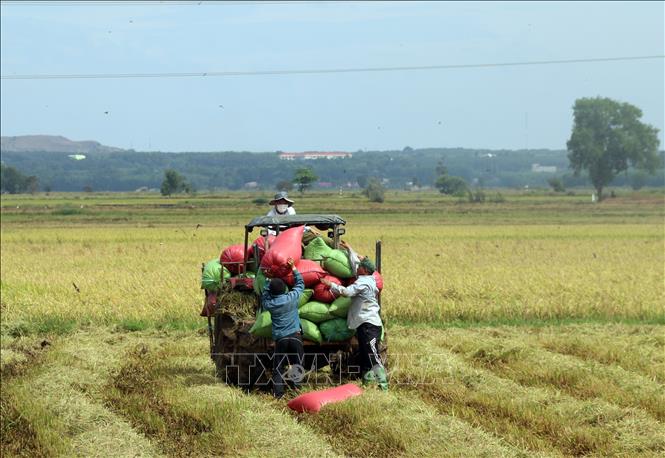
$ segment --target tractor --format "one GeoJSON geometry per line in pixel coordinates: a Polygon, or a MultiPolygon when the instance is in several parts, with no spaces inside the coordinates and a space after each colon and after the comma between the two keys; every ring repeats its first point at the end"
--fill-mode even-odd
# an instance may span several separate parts
{"type": "MultiPolygon", "coordinates": [[[[228,279],[222,278],[218,294],[211,295],[211,291],[205,290],[204,310],[207,304],[213,309],[207,316],[211,358],[215,364],[217,377],[227,384],[240,387],[246,390],[266,388],[270,385],[270,376],[274,346],[272,339],[254,335],[249,331],[256,319],[240,315],[228,301],[240,292],[249,301],[255,315],[261,310],[260,297],[254,289],[255,271],[260,267],[260,254],[269,250],[269,235],[278,235],[281,231],[298,226],[315,228],[327,237],[327,243],[333,248],[339,248],[340,238],[345,232],[346,221],[337,215],[302,214],[279,217],[262,216],[254,218],[245,226],[243,262],[238,267],[238,274],[228,279]],[[250,234],[258,227],[263,244],[260,250],[256,240],[250,243],[250,234]]],[[[318,343],[304,339],[304,359],[303,366],[310,374],[323,369],[328,379],[335,383],[358,377],[360,371],[358,363],[358,341],[354,336],[344,341],[318,343]]],[[[375,263],[377,272],[381,272],[381,240],[375,243],[375,263]]],[[[378,349],[384,362],[387,355],[385,331],[378,349]]]]}

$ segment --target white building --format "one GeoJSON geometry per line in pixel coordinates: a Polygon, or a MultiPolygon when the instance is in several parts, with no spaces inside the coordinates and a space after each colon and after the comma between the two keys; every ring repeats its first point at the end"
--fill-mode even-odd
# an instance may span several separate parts
{"type": "Polygon", "coordinates": [[[556,173],[557,171],[557,167],[555,166],[543,166],[537,163],[533,163],[535,164],[532,164],[532,172],[541,173],[541,172],[550,173],[556,173]]]}
{"type": "Polygon", "coordinates": [[[328,152],[310,151],[305,152],[283,152],[279,154],[279,160],[305,160],[326,159],[352,158],[352,153],[344,152],[328,152]]]}

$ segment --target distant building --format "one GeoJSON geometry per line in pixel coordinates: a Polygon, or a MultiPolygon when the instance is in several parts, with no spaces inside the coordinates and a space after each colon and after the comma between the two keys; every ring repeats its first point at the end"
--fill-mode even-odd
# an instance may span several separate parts
{"type": "Polygon", "coordinates": [[[326,159],[352,158],[352,153],[346,152],[330,152],[310,151],[305,152],[281,152],[278,156],[280,160],[305,160],[326,159]]]}
{"type": "Polygon", "coordinates": [[[541,173],[541,172],[550,173],[556,173],[557,171],[557,167],[555,166],[543,166],[537,163],[533,163],[535,164],[532,164],[532,172],[541,173]]]}
{"type": "Polygon", "coordinates": [[[72,159],[79,161],[77,160],[82,160],[86,159],[86,156],[82,154],[72,154],[67,156],[72,159]]]}
{"type": "Polygon", "coordinates": [[[250,181],[252,182],[247,182],[244,184],[244,188],[249,189],[254,189],[258,187],[258,182],[254,181],[250,181]]]}

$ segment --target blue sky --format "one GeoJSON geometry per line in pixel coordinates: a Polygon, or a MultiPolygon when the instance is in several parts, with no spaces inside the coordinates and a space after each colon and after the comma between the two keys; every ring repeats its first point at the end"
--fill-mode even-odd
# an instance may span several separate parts
{"type": "MultiPolygon", "coordinates": [[[[215,77],[107,79],[1,80],[1,135],[51,134],[139,150],[184,151],[268,151],[400,149],[404,147],[454,147],[504,149],[541,148],[564,149],[572,127],[572,106],[578,97],[603,96],[634,104],[644,111],[643,121],[658,127],[663,144],[665,87],[663,59],[506,67],[294,75],[255,75],[215,77]]],[[[202,72],[320,69],[475,64],[656,55],[665,55],[664,2],[269,2],[174,2],[67,2],[45,4],[1,2],[1,75],[202,72]]]]}

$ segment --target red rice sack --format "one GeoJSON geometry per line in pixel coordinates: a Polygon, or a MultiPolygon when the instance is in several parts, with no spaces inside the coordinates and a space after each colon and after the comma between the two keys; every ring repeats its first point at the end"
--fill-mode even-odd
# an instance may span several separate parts
{"type": "MultiPolygon", "coordinates": [[[[336,296],[330,291],[329,287],[321,282],[314,286],[314,292],[312,298],[317,301],[329,304],[335,300],[336,296]]],[[[336,284],[341,285],[341,281],[337,278],[331,275],[327,275],[322,277],[336,284]]]]}
{"type": "MultiPolygon", "coordinates": [[[[265,237],[260,236],[256,239],[248,249],[248,258],[251,259],[254,254],[255,245],[258,249],[258,256],[259,260],[264,256],[265,252],[265,237]]],[[[276,238],[274,235],[268,235],[268,240],[269,248],[273,244],[276,238]]]]}
{"type": "MultiPolygon", "coordinates": [[[[325,270],[320,265],[318,262],[305,259],[301,259],[295,263],[295,266],[302,276],[306,288],[310,288],[319,283],[319,280],[327,274],[325,270]]],[[[284,280],[289,286],[293,286],[295,282],[294,274],[290,271],[284,280]]]]}
{"type": "Polygon", "coordinates": [[[228,247],[223,250],[220,256],[220,261],[224,267],[226,267],[233,275],[237,275],[243,268],[244,245],[240,244],[236,245],[232,245],[228,247]]]}
{"type": "Polygon", "coordinates": [[[291,270],[287,263],[287,259],[291,258],[296,262],[300,260],[302,250],[301,245],[304,226],[298,226],[286,230],[280,233],[263,257],[261,261],[261,267],[268,278],[286,278],[291,270]]]}
{"type": "Polygon", "coordinates": [[[288,402],[288,407],[298,412],[319,412],[322,407],[329,403],[339,402],[363,393],[363,389],[354,384],[351,383],[318,391],[312,391],[301,395],[288,402]]]}

